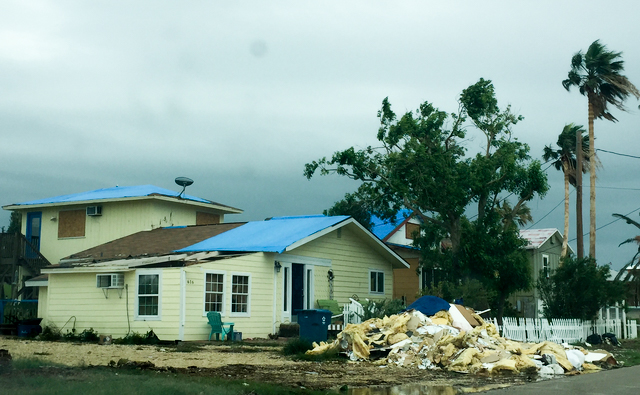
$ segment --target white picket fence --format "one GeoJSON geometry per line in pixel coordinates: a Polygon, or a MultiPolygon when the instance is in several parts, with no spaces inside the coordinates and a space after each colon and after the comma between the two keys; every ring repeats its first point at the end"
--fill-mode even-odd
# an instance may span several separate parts
{"type": "MultiPolygon", "coordinates": [[[[617,338],[623,338],[622,333],[622,321],[613,319],[601,319],[593,321],[585,321],[573,319],[553,319],[549,321],[545,319],[504,317],[502,326],[497,325],[497,321],[495,318],[489,321],[496,325],[503,337],[517,341],[528,342],[539,342],[547,340],[559,343],[565,342],[569,343],[584,342],[589,335],[596,333],[601,335],[604,333],[611,333],[615,334],[617,338]]],[[[625,325],[624,338],[632,339],[637,337],[637,324],[636,320],[628,320],[625,325]]]]}
{"type": "Polygon", "coordinates": [[[345,326],[350,323],[357,324],[361,323],[364,315],[364,309],[362,305],[357,301],[350,298],[350,303],[343,305],[344,323],[345,326]]]}

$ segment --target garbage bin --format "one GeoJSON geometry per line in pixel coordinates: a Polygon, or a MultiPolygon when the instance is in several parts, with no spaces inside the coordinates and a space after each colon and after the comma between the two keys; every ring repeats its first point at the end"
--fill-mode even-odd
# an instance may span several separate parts
{"type": "Polygon", "coordinates": [[[330,310],[316,309],[310,309],[308,310],[300,310],[298,313],[298,322],[300,329],[300,338],[313,342],[327,341],[328,326],[330,323],[332,314],[330,310]]]}
{"type": "Polygon", "coordinates": [[[42,329],[39,324],[42,319],[37,317],[36,319],[29,319],[20,321],[17,326],[18,337],[34,337],[41,333],[42,329]]]}

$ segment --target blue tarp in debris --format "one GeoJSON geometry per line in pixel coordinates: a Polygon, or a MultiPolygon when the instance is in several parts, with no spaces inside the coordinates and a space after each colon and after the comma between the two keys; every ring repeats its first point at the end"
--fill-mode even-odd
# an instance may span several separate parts
{"type": "Polygon", "coordinates": [[[442,310],[448,311],[450,307],[450,304],[444,300],[436,296],[427,295],[421,297],[411,304],[405,310],[415,309],[428,316],[431,316],[442,310]]]}
{"type": "Polygon", "coordinates": [[[348,219],[348,216],[329,216],[318,215],[314,216],[288,217],[279,217],[263,221],[253,221],[188,247],[175,251],[179,252],[222,251],[257,252],[274,252],[281,253],[285,251],[287,247],[305,238],[348,219]]]}
{"type": "MultiPolygon", "coordinates": [[[[140,185],[138,186],[131,186],[107,188],[90,191],[41,199],[20,203],[16,203],[16,205],[28,205],[47,204],[94,200],[149,196],[155,194],[176,197],[180,194],[178,192],[150,185],[140,185]]],[[[213,203],[211,201],[193,196],[182,194],[183,199],[206,203],[213,203]]]]}

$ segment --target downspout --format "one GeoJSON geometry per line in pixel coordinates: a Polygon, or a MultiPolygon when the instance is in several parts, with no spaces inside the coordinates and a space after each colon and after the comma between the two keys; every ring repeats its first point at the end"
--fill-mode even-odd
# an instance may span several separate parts
{"type": "Polygon", "coordinates": [[[178,339],[182,341],[184,340],[185,319],[186,301],[186,273],[183,266],[180,270],[180,306],[179,313],[180,317],[179,322],[179,330],[178,339]]]}

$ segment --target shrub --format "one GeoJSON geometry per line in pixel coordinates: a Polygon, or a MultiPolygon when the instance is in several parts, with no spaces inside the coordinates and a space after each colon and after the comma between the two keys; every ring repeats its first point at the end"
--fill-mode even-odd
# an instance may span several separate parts
{"type": "Polygon", "coordinates": [[[288,341],[283,348],[283,355],[292,355],[303,354],[307,351],[313,348],[312,342],[308,340],[299,338],[288,341]]]}
{"type": "Polygon", "coordinates": [[[390,300],[384,299],[379,301],[373,300],[366,300],[361,303],[364,309],[364,313],[361,317],[363,321],[373,318],[382,318],[385,316],[390,316],[398,313],[403,310],[406,306],[404,302],[400,299],[394,299],[390,300]]]}

